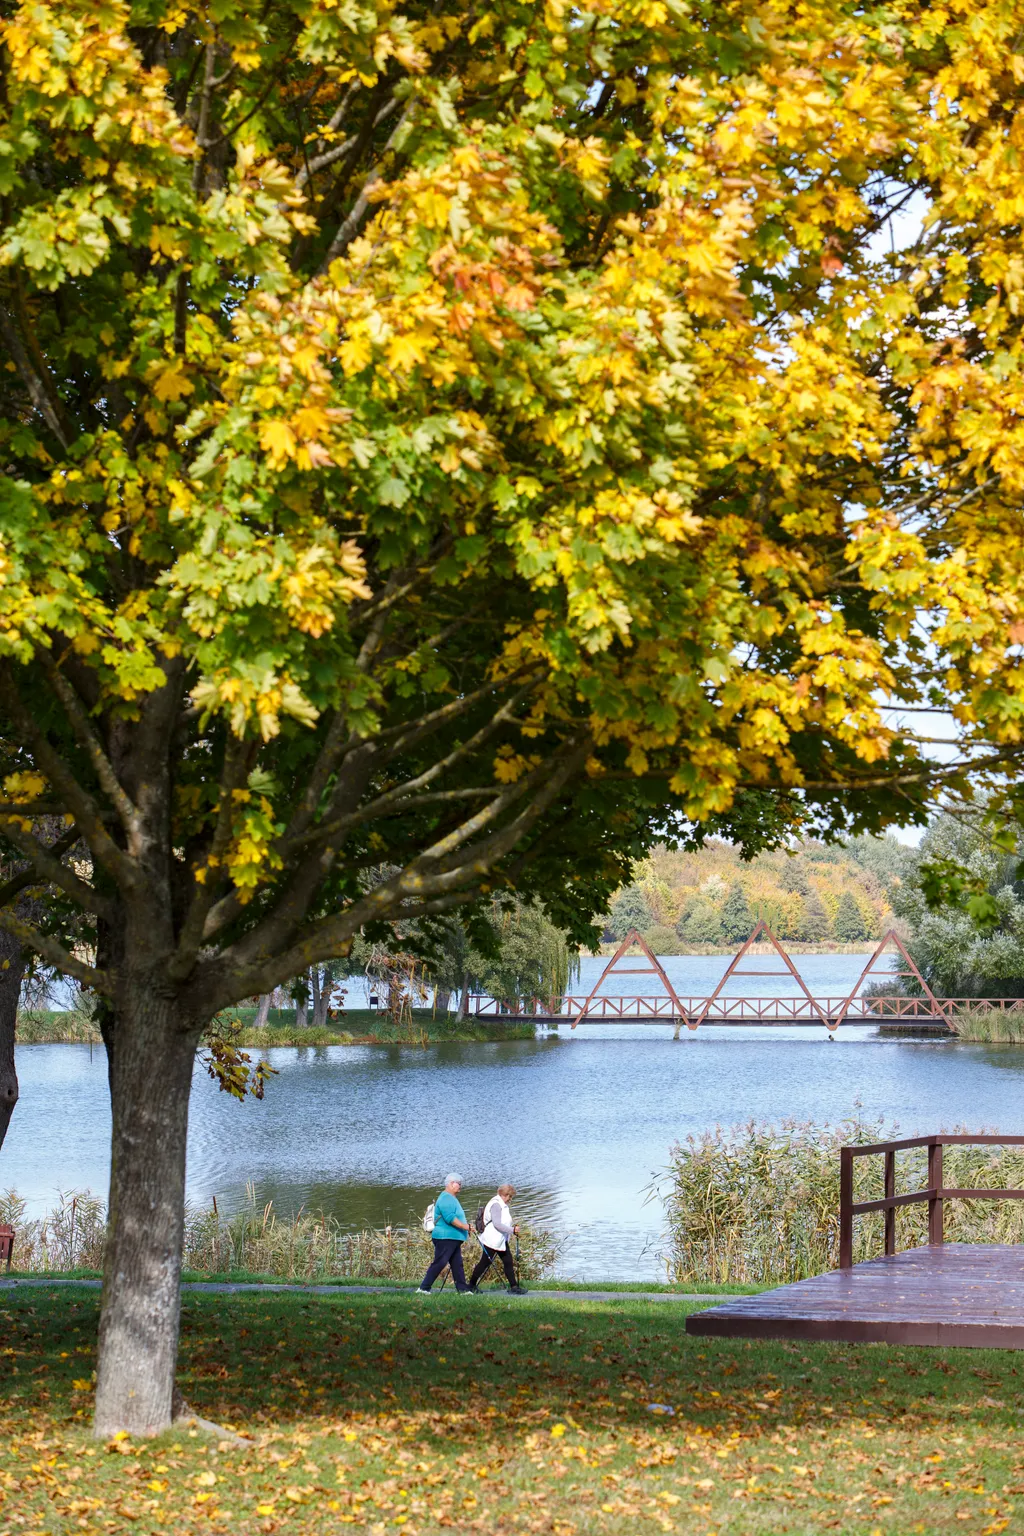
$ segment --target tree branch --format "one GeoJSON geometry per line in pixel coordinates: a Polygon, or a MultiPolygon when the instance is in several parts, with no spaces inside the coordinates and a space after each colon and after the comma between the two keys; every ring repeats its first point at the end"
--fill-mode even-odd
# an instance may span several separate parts
{"type": "Polygon", "coordinates": [[[72,439],[66,430],[58,410],[51,399],[42,380],[33,368],[15,323],[4,309],[0,307],[0,334],[9,351],[36,410],[41,414],[47,425],[65,451],[70,447],[72,439]]]}
{"type": "Polygon", "coordinates": [[[10,933],[26,948],[31,950],[62,972],[74,977],[83,984],[101,992],[110,992],[109,981],[104,973],[78,959],[55,939],[7,911],[0,910],[0,926],[10,933]]]}
{"type": "Polygon", "coordinates": [[[205,924],[216,897],[215,877],[213,873],[230,843],[232,835],[234,806],[233,793],[247,778],[259,749],[259,742],[247,743],[232,735],[228,740],[220,786],[220,801],[217,818],[206,859],[207,879],[205,883],[193,878],[193,894],[175,953],[168,966],[168,974],[175,980],[183,980],[191,970],[203,941],[205,924]]]}
{"type": "Polygon", "coordinates": [[[404,128],[413,116],[417,98],[411,97],[384,146],[380,158],[368,174],[352,208],[340,226],[322,261],[317,275],[323,275],[334,260],[342,256],[358,233],[369,208],[369,194],[383,174],[386,158],[397,142],[404,128]]]}
{"type": "Polygon", "coordinates": [[[46,779],[63,795],[67,809],[74,817],[94,856],[123,888],[134,889],[137,878],[136,866],[128,854],[115,843],[105,828],[100,810],[91,796],[79,783],[62,758],[54,749],[25,706],[6,666],[0,666],[0,697],[25,740],[30,743],[38,766],[46,779]]]}
{"type": "MultiPolygon", "coordinates": [[[[29,869],[13,877],[0,887],[0,909],[8,904],[23,891],[39,883],[35,869],[29,869]]],[[[48,849],[49,854],[58,859],[80,839],[81,835],[77,827],[72,827],[48,849]]]]}
{"type": "Polygon", "coordinates": [[[139,830],[139,813],[119,782],[113,767],[91,725],[87,715],[75,691],[49,656],[40,659],[51,687],[65,710],[76,737],[88,756],[100,785],[110,800],[130,838],[137,838],[139,830]]]}
{"type": "MultiPolygon", "coordinates": [[[[113,911],[111,905],[92,887],[83,881],[48,848],[18,824],[22,819],[17,811],[7,812],[0,810],[0,828],[7,839],[28,859],[45,882],[55,885],[86,911],[110,919],[113,911]]],[[[76,832],[72,841],[77,841],[80,835],[76,832]]]]}

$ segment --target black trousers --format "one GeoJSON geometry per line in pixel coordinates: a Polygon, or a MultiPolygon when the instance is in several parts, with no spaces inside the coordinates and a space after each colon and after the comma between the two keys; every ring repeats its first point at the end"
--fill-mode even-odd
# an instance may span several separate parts
{"type": "Polygon", "coordinates": [[[499,1259],[502,1263],[506,1277],[510,1286],[516,1285],[516,1277],[511,1255],[507,1246],[502,1250],[493,1249],[481,1244],[483,1254],[472,1272],[470,1283],[471,1287],[477,1285],[495,1259],[499,1259]]]}
{"type": "Polygon", "coordinates": [[[468,1289],[465,1275],[462,1254],[462,1242],[458,1240],[441,1240],[433,1239],[434,1259],[428,1268],[421,1282],[420,1290],[429,1290],[445,1268],[450,1265],[456,1289],[459,1293],[468,1289]]]}

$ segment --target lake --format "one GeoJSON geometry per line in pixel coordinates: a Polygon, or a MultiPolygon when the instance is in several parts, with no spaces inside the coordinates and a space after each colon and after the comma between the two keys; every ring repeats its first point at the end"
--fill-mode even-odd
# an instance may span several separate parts
{"type": "MultiPolygon", "coordinates": [[[[276,1049],[268,1054],[276,1070],[263,1101],[240,1104],[219,1092],[201,1068],[194,1078],[189,1146],[189,1198],[229,1210],[243,1201],[250,1180],[260,1201],[273,1198],[283,1213],[302,1205],[331,1212],[352,1228],[416,1221],[449,1170],[465,1175],[467,1209],[506,1178],[518,1185],[520,1214],[554,1231],[563,1242],[561,1274],[585,1280],[659,1278],[660,1207],[643,1193],[665,1163],[671,1142],[715,1125],[758,1119],[839,1120],[855,1114],[897,1122],[905,1135],[962,1124],[970,1128],[1023,1132],[1024,1048],[881,1039],[867,1026],[844,1027],[833,1044],[817,1029],[704,1028],[674,1043],[670,1026],[587,1025],[534,1040],[415,1048],[363,1047],[276,1049]]],[[[0,1157],[0,1187],[16,1189],[40,1215],[60,1187],[105,1191],[109,1168],[109,1117],[104,1053],[86,1046],[23,1046],[16,1051],[22,1096],[0,1157]]],[[[866,956],[800,956],[797,961],[815,995],[844,995],[858,978],[866,956]]],[[[726,963],[718,957],[673,957],[663,962],[678,992],[697,995],[712,990],[726,963]]],[[[781,995],[797,990],[791,978],[760,977],[729,989],[781,995]]],[[[604,962],[587,959],[577,991],[586,991],[604,962]]],[[[606,989],[614,993],[647,979],[626,977],[606,989]]]]}

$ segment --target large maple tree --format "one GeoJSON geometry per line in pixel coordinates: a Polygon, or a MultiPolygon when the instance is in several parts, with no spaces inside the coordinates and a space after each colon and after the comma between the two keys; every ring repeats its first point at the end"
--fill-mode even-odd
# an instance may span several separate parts
{"type": "Polygon", "coordinates": [[[802,815],[834,826],[918,815],[933,771],[883,713],[887,701],[949,702],[998,764],[1016,752],[1022,701],[1013,630],[1019,586],[1021,198],[1016,163],[1024,6],[634,0],[414,4],[152,0],[2,0],[0,435],[6,476],[0,495],[0,827],[22,875],[0,893],[0,922],[15,941],[99,995],[113,1106],[112,1182],[96,1405],[97,1429],[160,1430],[172,1416],[188,1096],[196,1042],[215,1011],[347,950],[361,929],[447,913],[504,885],[537,896],[578,935],[667,816],[718,825],[753,843],[802,815]],[[916,196],[927,220],[905,249],[888,251],[884,234],[916,196]],[[26,866],[49,895],[40,922],[25,917],[26,866]]]}

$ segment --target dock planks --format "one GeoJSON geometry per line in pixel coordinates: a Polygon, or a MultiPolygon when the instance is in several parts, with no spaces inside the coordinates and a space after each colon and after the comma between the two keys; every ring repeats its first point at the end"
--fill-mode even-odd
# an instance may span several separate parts
{"type": "Polygon", "coordinates": [[[688,1335],[850,1342],[882,1342],[891,1344],[1024,1349],[1024,1246],[987,1244],[943,1244],[915,1248],[787,1285],[755,1296],[731,1298],[722,1305],[690,1315],[685,1323],[688,1335]]]}

